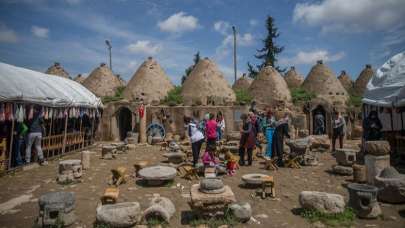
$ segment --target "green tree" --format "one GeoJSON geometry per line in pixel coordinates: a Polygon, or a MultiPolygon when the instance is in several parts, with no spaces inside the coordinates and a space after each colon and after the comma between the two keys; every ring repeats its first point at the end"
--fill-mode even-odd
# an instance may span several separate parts
{"type": "Polygon", "coordinates": [[[280,34],[275,24],[273,17],[268,16],[266,20],[267,37],[263,40],[264,48],[257,50],[256,58],[263,62],[255,67],[258,69],[254,69],[254,67],[248,63],[248,69],[250,77],[255,78],[257,74],[263,67],[268,66],[272,66],[280,72],[285,72],[286,68],[280,68],[277,64],[277,57],[285,48],[276,44],[276,38],[278,38],[280,34]]]}
{"type": "Polygon", "coordinates": [[[248,71],[248,76],[251,78],[256,78],[258,73],[258,72],[253,65],[250,64],[250,62],[247,63],[248,71]]]}
{"type": "Polygon", "coordinates": [[[189,66],[185,71],[185,73],[182,77],[181,82],[182,85],[184,83],[186,79],[194,68],[197,63],[199,62],[200,58],[200,54],[198,51],[194,56],[193,63],[194,61],[193,65],[189,66]]]}

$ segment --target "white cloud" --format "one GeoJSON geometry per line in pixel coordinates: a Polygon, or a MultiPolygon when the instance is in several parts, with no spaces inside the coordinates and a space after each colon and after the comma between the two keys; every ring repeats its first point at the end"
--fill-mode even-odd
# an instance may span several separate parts
{"type": "Polygon", "coordinates": [[[316,26],[321,28],[322,32],[359,32],[376,30],[379,31],[386,31],[391,27],[398,24],[403,24],[405,20],[405,0],[388,0],[384,1],[376,0],[323,0],[319,2],[307,3],[300,3],[296,4],[293,14],[293,21],[302,23],[311,26],[316,26]]]}
{"type": "Polygon", "coordinates": [[[39,38],[48,38],[49,33],[49,29],[42,27],[36,26],[32,26],[31,29],[31,33],[32,31],[33,35],[39,38]]]}
{"type": "Polygon", "coordinates": [[[228,22],[222,21],[218,21],[214,23],[214,30],[222,34],[223,35],[225,35],[229,33],[231,28],[230,24],[228,22]]]}
{"type": "Polygon", "coordinates": [[[321,60],[325,61],[326,62],[333,62],[337,61],[341,59],[345,56],[345,52],[340,52],[333,54],[330,53],[326,50],[318,49],[320,50],[316,50],[307,52],[303,51],[299,51],[295,56],[288,58],[280,58],[279,63],[283,65],[308,65],[316,63],[316,61],[321,60]]]}
{"type": "Polygon", "coordinates": [[[249,21],[249,25],[252,26],[252,27],[257,25],[258,23],[258,21],[254,19],[250,19],[249,21]]]}
{"type": "Polygon", "coordinates": [[[18,39],[17,35],[15,31],[9,28],[4,24],[0,22],[0,43],[15,43],[19,40],[18,39]]]}
{"type": "MultiPolygon", "coordinates": [[[[252,34],[250,33],[246,33],[242,35],[238,34],[236,36],[237,41],[237,45],[244,46],[250,46],[254,44],[254,38],[252,34]]],[[[229,45],[233,45],[233,35],[227,35],[222,42],[222,45],[225,46],[229,45]]]]}
{"type": "Polygon", "coordinates": [[[161,46],[158,44],[154,44],[148,40],[141,40],[134,43],[128,45],[128,50],[133,53],[143,54],[150,55],[154,55],[158,53],[161,49],[161,46]]]}
{"type": "Polygon", "coordinates": [[[163,31],[173,33],[178,33],[195,30],[198,26],[198,19],[195,17],[191,15],[185,15],[187,14],[183,12],[179,12],[177,13],[172,15],[165,20],[164,21],[160,21],[158,22],[158,26],[162,32],[163,31]]]}

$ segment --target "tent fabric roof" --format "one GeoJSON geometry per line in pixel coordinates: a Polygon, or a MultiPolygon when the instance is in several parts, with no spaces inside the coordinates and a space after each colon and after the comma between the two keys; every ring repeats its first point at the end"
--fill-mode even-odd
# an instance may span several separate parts
{"type": "Polygon", "coordinates": [[[401,106],[405,106],[405,51],[394,56],[381,66],[376,72],[367,85],[366,90],[364,94],[363,103],[379,106],[383,106],[390,107],[394,106],[397,107],[401,106]]]}
{"type": "Polygon", "coordinates": [[[26,102],[53,107],[66,107],[70,106],[95,108],[102,107],[101,100],[87,89],[75,81],[61,77],[56,77],[46,74],[15,66],[0,62],[0,102],[26,102]]]}

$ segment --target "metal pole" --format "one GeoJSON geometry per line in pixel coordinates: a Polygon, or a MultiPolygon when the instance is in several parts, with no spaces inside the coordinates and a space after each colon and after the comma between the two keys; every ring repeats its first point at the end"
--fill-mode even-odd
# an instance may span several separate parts
{"type": "Polygon", "coordinates": [[[13,152],[14,146],[13,147],[14,138],[15,122],[15,120],[12,120],[11,135],[10,140],[9,153],[9,157],[7,170],[10,170],[11,168],[13,156],[13,152]]]}
{"type": "Polygon", "coordinates": [[[233,33],[234,43],[234,49],[233,47],[234,51],[233,49],[234,53],[234,82],[236,82],[237,78],[237,65],[236,50],[236,30],[235,26],[232,26],[233,33]]]}
{"type": "Polygon", "coordinates": [[[110,45],[109,50],[109,61],[111,72],[112,70],[112,56],[111,49],[112,49],[110,45]]]}
{"type": "Polygon", "coordinates": [[[109,65],[111,72],[112,70],[112,55],[111,51],[112,53],[111,49],[112,49],[111,41],[107,40],[105,40],[105,42],[108,48],[109,52],[109,61],[110,65],[109,63],[110,67],[109,65]]]}

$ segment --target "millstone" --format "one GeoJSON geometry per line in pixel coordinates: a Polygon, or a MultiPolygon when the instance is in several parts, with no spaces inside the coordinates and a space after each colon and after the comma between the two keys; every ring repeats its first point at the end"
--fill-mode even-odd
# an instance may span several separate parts
{"type": "Polygon", "coordinates": [[[242,181],[246,183],[246,184],[255,185],[261,185],[263,183],[263,179],[267,178],[270,176],[263,174],[247,174],[242,176],[242,181]]]}
{"type": "Polygon", "coordinates": [[[223,193],[225,190],[224,185],[221,179],[217,178],[206,178],[202,180],[201,180],[199,189],[201,192],[214,194],[223,193]]]}
{"type": "Polygon", "coordinates": [[[139,177],[143,178],[144,180],[148,181],[149,184],[153,185],[157,185],[162,183],[165,181],[173,180],[176,177],[177,171],[175,168],[164,166],[150,166],[152,167],[148,167],[141,169],[138,173],[139,177]]]}

